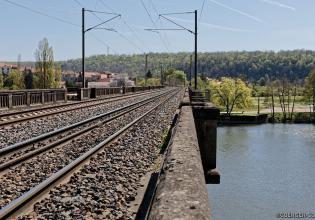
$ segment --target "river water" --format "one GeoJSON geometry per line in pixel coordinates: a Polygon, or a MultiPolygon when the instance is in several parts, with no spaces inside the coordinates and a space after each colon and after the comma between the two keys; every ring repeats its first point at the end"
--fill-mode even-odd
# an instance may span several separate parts
{"type": "Polygon", "coordinates": [[[310,212],[315,214],[315,125],[287,124],[263,124],[265,125],[220,127],[218,129],[218,137],[217,166],[221,174],[221,183],[218,185],[207,185],[213,220],[262,220],[277,219],[278,213],[293,212],[310,212]]]}

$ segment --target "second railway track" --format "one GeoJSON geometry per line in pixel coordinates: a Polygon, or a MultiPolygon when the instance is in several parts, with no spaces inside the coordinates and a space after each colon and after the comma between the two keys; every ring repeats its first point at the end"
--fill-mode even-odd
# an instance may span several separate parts
{"type": "Polygon", "coordinates": [[[128,105],[91,118],[85,120],[63,128],[41,135],[19,143],[0,149],[0,172],[1,172],[34,156],[50,149],[68,141],[75,139],[75,138],[117,118],[122,116],[145,105],[166,94],[168,92],[164,92],[157,95],[128,105]]]}
{"type": "Polygon", "coordinates": [[[151,93],[149,92],[144,92],[146,93],[142,93],[122,96],[116,96],[109,98],[108,97],[103,99],[92,100],[84,101],[76,103],[70,103],[56,106],[42,107],[44,108],[34,109],[24,110],[16,112],[11,112],[0,114],[0,127],[10,125],[16,123],[34,119],[42,117],[46,117],[51,115],[58,114],[71,111],[78,109],[81,109],[90,107],[102,104],[126,99],[132,97],[142,96],[143,95],[151,93]]]}
{"type": "Polygon", "coordinates": [[[47,116],[42,116],[33,120],[27,121],[22,121],[17,124],[14,124],[6,126],[0,126],[0,149],[28,139],[62,128],[87,119],[107,112],[127,105],[131,103],[145,99],[159,93],[164,91],[161,91],[156,91],[153,93],[149,93],[139,94],[136,96],[130,96],[123,98],[117,100],[117,99],[103,103],[98,103],[97,105],[86,108],[81,109],[77,109],[65,112],[47,116]]]}

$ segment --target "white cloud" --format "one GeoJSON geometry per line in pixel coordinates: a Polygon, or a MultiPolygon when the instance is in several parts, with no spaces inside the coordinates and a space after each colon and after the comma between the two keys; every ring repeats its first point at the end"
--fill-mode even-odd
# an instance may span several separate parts
{"type": "Polygon", "coordinates": [[[276,1],[270,0],[260,0],[260,1],[267,3],[283,8],[289,9],[293,11],[296,11],[296,8],[292,6],[284,4],[281,3],[276,1]]]}
{"type": "MultiPolygon", "coordinates": [[[[240,32],[247,32],[252,33],[256,31],[251,30],[238,28],[225,26],[214,24],[202,22],[200,22],[199,25],[208,27],[218,29],[227,31],[240,32]]],[[[194,21],[184,19],[173,17],[171,17],[171,19],[184,22],[189,23],[194,23],[194,21]]]]}
{"type": "Polygon", "coordinates": [[[208,0],[215,4],[227,9],[231,11],[233,11],[239,14],[249,18],[257,22],[262,23],[264,22],[259,18],[257,17],[240,10],[227,5],[222,3],[215,0],[208,0]]]}

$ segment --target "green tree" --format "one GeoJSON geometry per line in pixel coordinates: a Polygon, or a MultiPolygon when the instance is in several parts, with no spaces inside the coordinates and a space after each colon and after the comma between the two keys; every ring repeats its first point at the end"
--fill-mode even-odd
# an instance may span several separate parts
{"type": "Polygon", "coordinates": [[[310,108],[310,112],[313,112],[313,119],[315,119],[315,69],[313,69],[306,78],[305,81],[305,92],[304,92],[306,97],[309,101],[309,104],[313,106],[310,108]]]}
{"type": "Polygon", "coordinates": [[[215,104],[222,106],[225,108],[227,114],[230,115],[235,107],[239,109],[242,109],[247,107],[251,105],[251,91],[249,87],[240,79],[235,79],[227,77],[222,77],[220,81],[221,82],[212,81],[210,82],[210,86],[212,93],[212,99],[215,104]]]}
{"type": "Polygon", "coordinates": [[[151,79],[147,79],[146,86],[157,86],[161,85],[161,83],[160,79],[156,78],[149,78],[151,79]]]}
{"type": "Polygon", "coordinates": [[[58,64],[55,68],[55,73],[54,84],[54,88],[60,88],[61,86],[60,84],[62,76],[61,66],[59,65],[58,64]]]}
{"type": "MultiPolygon", "coordinates": [[[[301,50],[296,50],[292,51],[283,51],[275,52],[271,51],[233,52],[226,52],[198,53],[199,60],[198,63],[199,70],[207,76],[212,78],[229,77],[236,77],[240,78],[244,81],[256,82],[263,77],[266,79],[260,81],[261,85],[266,84],[270,80],[281,79],[285,73],[289,81],[292,82],[297,79],[303,80],[315,65],[315,51],[301,50]]],[[[112,55],[108,56],[104,55],[91,56],[86,58],[86,69],[90,71],[106,71],[118,73],[123,73],[125,72],[134,77],[137,75],[145,78],[146,73],[143,70],[143,55],[112,55]]],[[[148,67],[152,73],[160,72],[160,66],[156,64],[160,62],[165,70],[172,68],[189,73],[190,69],[190,53],[178,52],[180,53],[152,53],[148,54],[151,61],[148,67]]],[[[75,59],[61,62],[62,70],[69,70],[80,71],[81,59],[75,59]]]]}
{"type": "Polygon", "coordinates": [[[136,81],[136,85],[139,86],[157,86],[161,85],[161,83],[160,79],[156,78],[150,78],[146,80],[144,79],[139,79],[136,81]]]}
{"type": "Polygon", "coordinates": [[[4,84],[3,73],[2,75],[2,71],[0,68],[0,89],[3,88],[4,84]]]}
{"type": "Polygon", "coordinates": [[[315,69],[313,69],[306,78],[305,81],[305,95],[309,98],[313,98],[314,94],[315,86],[315,69]]]}
{"type": "Polygon", "coordinates": [[[146,84],[146,80],[142,78],[138,78],[136,81],[136,86],[145,86],[146,84]]]}
{"type": "Polygon", "coordinates": [[[11,89],[17,90],[20,89],[25,89],[24,77],[23,73],[18,70],[12,70],[8,77],[7,81],[8,85],[7,86],[11,89]]]}
{"type": "Polygon", "coordinates": [[[38,75],[38,79],[36,87],[41,88],[52,88],[54,87],[55,79],[54,62],[53,53],[53,49],[49,44],[47,38],[45,38],[39,42],[38,47],[38,48],[35,53],[36,63],[35,68],[36,66],[36,74],[38,75]]]}
{"type": "Polygon", "coordinates": [[[184,72],[183,71],[171,69],[172,70],[167,71],[166,74],[166,83],[170,86],[178,86],[185,85],[186,81],[186,76],[184,72]]]}

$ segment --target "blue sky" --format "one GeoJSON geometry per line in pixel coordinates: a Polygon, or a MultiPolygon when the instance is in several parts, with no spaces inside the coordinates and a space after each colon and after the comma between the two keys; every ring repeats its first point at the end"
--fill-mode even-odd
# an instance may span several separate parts
{"type": "MultiPolygon", "coordinates": [[[[171,31],[158,33],[145,31],[144,28],[177,28],[165,20],[158,18],[158,13],[179,12],[191,11],[197,9],[200,16],[203,0],[142,0],[152,17],[153,24],[143,6],[141,0],[8,0],[64,20],[75,25],[67,24],[48,17],[42,16],[11,4],[4,0],[0,0],[0,25],[1,29],[0,46],[0,61],[16,61],[19,53],[22,57],[22,61],[34,61],[34,53],[39,41],[46,36],[54,49],[55,60],[63,60],[73,58],[79,58],[81,54],[81,7],[78,2],[87,9],[94,10],[121,13],[123,18],[112,21],[103,27],[114,28],[118,33],[101,30],[94,30],[86,33],[86,55],[106,54],[108,45],[110,54],[137,54],[147,52],[165,52],[194,51],[193,35],[184,31],[171,31]]],[[[199,51],[272,50],[310,49],[315,50],[315,15],[313,11],[315,7],[315,0],[205,0],[202,16],[199,22],[199,51]]],[[[169,17],[184,26],[193,29],[193,14],[173,15],[169,17]]],[[[90,27],[101,22],[92,14],[86,13],[86,26],[90,27]]],[[[109,19],[112,15],[98,14],[99,18],[104,20],[109,19]]]]}

